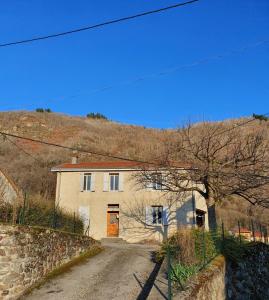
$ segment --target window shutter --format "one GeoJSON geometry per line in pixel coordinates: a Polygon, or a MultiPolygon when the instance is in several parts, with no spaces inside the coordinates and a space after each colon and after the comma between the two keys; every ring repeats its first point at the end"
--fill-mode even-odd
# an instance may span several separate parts
{"type": "Polygon", "coordinates": [[[147,225],[152,225],[153,221],[152,211],[152,207],[151,206],[147,206],[146,209],[146,217],[145,221],[147,225]]]}
{"type": "Polygon", "coordinates": [[[151,190],[153,189],[153,183],[148,181],[147,183],[146,181],[145,187],[146,185],[146,189],[151,190]]]}
{"type": "Polygon", "coordinates": [[[93,172],[91,175],[91,192],[94,192],[95,190],[95,175],[93,172]]]}
{"type": "Polygon", "coordinates": [[[103,191],[109,191],[109,173],[104,173],[104,178],[103,187],[103,191]]]}
{"type": "Polygon", "coordinates": [[[84,173],[80,173],[80,191],[83,192],[84,190],[84,173]]]}
{"type": "Polygon", "coordinates": [[[123,173],[119,173],[119,191],[123,191],[124,178],[124,174],[123,173]]]}
{"type": "Polygon", "coordinates": [[[164,206],[163,208],[163,212],[162,216],[163,220],[163,225],[169,225],[169,210],[168,206],[164,206]]]}

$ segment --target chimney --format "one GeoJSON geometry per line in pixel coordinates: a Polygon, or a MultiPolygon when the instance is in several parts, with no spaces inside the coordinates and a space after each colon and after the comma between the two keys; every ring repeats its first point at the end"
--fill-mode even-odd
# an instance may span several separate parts
{"type": "Polygon", "coordinates": [[[78,162],[78,151],[73,151],[72,155],[72,159],[71,163],[73,164],[77,164],[78,162]]]}

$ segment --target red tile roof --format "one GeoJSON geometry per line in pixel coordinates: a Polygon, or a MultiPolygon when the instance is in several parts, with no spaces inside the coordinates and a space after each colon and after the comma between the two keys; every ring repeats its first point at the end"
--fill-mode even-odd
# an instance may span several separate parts
{"type": "MultiPolygon", "coordinates": [[[[52,168],[52,171],[55,171],[67,169],[75,170],[80,169],[134,169],[141,168],[147,166],[154,166],[154,165],[143,163],[128,161],[96,161],[94,162],[83,162],[74,164],[70,163],[65,163],[58,166],[52,168]]],[[[188,166],[185,164],[178,164],[178,167],[185,168],[188,166]]]]}
{"type": "Polygon", "coordinates": [[[250,233],[251,231],[247,228],[240,228],[240,233],[250,233]]]}
{"type": "MultiPolygon", "coordinates": [[[[252,231],[247,228],[242,227],[241,229],[240,227],[240,233],[252,233],[250,232],[252,231]]],[[[238,228],[234,228],[232,231],[235,233],[239,233],[239,232],[238,228]]]]}
{"type": "Polygon", "coordinates": [[[96,162],[85,162],[73,164],[71,163],[65,163],[54,168],[52,169],[122,169],[137,168],[142,166],[142,163],[123,161],[98,161],[96,162]]]}

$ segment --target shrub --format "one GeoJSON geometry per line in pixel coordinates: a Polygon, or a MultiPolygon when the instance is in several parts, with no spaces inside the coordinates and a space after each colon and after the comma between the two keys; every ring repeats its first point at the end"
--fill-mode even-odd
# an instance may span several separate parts
{"type": "MultiPolygon", "coordinates": [[[[25,225],[47,227],[58,229],[64,231],[72,232],[82,234],[83,232],[83,224],[82,220],[78,217],[63,211],[59,209],[55,208],[52,202],[48,202],[42,201],[35,199],[31,199],[24,204],[26,205],[20,204],[18,211],[16,223],[25,225]]],[[[13,208],[10,204],[0,205],[0,222],[11,223],[13,215],[13,208]]]]}
{"type": "Polygon", "coordinates": [[[53,111],[49,108],[45,108],[47,109],[42,108],[38,108],[37,107],[36,112],[44,113],[45,112],[50,113],[53,111]]]}
{"type": "Polygon", "coordinates": [[[245,254],[251,245],[252,244],[243,239],[241,239],[241,243],[238,237],[230,236],[226,236],[223,242],[222,250],[222,254],[230,261],[237,263],[243,260],[245,254]]]}
{"type": "Polygon", "coordinates": [[[212,233],[209,231],[205,231],[201,229],[194,229],[192,232],[195,242],[195,255],[198,261],[202,264],[209,261],[210,260],[216,256],[220,251],[221,244],[220,241],[220,235],[218,235],[218,232],[214,233],[212,233]]]}
{"type": "Polygon", "coordinates": [[[169,238],[168,242],[171,247],[172,245],[172,250],[173,256],[176,260],[179,263],[189,265],[197,263],[197,261],[195,253],[195,237],[192,230],[187,228],[179,228],[177,232],[172,236],[169,238]]]}
{"type": "Polygon", "coordinates": [[[252,117],[255,119],[262,121],[268,121],[269,119],[266,115],[261,115],[253,113],[252,117]]]}
{"type": "Polygon", "coordinates": [[[176,282],[179,280],[181,284],[185,284],[188,279],[199,271],[199,266],[197,265],[189,265],[177,264],[173,266],[173,270],[170,274],[171,278],[171,280],[176,282]]]}
{"type": "Polygon", "coordinates": [[[176,264],[180,263],[182,265],[194,265],[198,264],[202,265],[207,262],[213,258],[220,252],[221,245],[218,233],[215,237],[211,232],[198,229],[180,228],[176,233],[169,238],[167,242],[162,245],[160,252],[158,255],[158,257],[164,256],[167,251],[167,247],[169,247],[171,254],[173,259],[176,264]]]}
{"type": "Polygon", "coordinates": [[[108,118],[104,115],[100,113],[94,113],[92,112],[87,114],[87,118],[98,119],[108,120],[108,118]]]}

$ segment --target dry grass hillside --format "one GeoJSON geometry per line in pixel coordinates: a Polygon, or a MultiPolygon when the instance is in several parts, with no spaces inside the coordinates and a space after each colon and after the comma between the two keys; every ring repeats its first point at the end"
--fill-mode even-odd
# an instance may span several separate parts
{"type": "MultiPolygon", "coordinates": [[[[19,111],[20,112],[4,112],[0,113],[0,130],[4,132],[61,144],[68,146],[82,147],[89,150],[141,160],[150,160],[160,156],[164,149],[164,145],[172,139],[176,139],[176,132],[172,130],[163,130],[151,129],[138,126],[125,125],[114,122],[80,117],[74,117],[52,113],[43,113],[19,111]]],[[[14,138],[4,138],[2,135],[0,146],[0,167],[4,169],[26,193],[50,200],[54,198],[55,188],[55,175],[50,172],[51,167],[63,162],[70,161],[72,155],[70,151],[16,139],[14,138]]],[[[250,214],[254,215],[258,213],[263,221],[267,221],[265,213],[256,210],[250,209],[248,205],[236,200],[231,200],[221,204],[218,210],[219,215],[226,222],[231,224],[235,223],[236,218],[246,218],[250,214]]],[[[261,127],[267,130],[269,125],[265,122],[256,121],[244,127],[245,132],[246,131],[261,127]]],[[[85,154],[81,154],[79,159],[82,161],[97,160],[105,158],[85,154]]],[[[226,122],[228,125],[235,124],[243,120],[231,120],[226,122]]]]}

